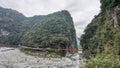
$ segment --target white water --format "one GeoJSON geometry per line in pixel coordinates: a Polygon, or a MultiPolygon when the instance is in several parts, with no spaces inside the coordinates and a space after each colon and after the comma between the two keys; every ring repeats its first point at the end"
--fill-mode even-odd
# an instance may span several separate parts
{"type": "Polygon", "coordinates": [[[76,37],[77,44],[77,48],[80,49],[81,48],[80,41],[78,37],[76,37]]]}

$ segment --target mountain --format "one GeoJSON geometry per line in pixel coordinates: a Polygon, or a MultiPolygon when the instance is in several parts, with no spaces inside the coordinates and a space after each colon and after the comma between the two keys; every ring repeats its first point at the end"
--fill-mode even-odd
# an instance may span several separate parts
{"type": "MultiPolygon", "coordinates": [[[[76,36],[74,27],[72,18],[69,13],[68,11],[64,10],[63,11],[55,12],[55,13],[44,16],[40,17],[42,16],[35,16],[30,18],[31,20],[32,21],[36,23],[29,31],[28,29],[28,32],[23,36],[22,43],[21,45],[30,47],[39,48],[47,48],[58,49],[63,48],[61,49],[72,48],[76,48],[76,36]]],[[[64,53],[63,51],[62,53],[64,53]]]]}
{"type": "Polygon", "coordinates": [[[32,27],[32,25],[36,24],[30,20],[32,18],[28,18],[26,17],[22,14],[15,10],[4,8],[0,7],[0,44],[15,45],[16,45],[20,44],[22,37],[27,31],[28,30],[32,27]]]}
{"type": "Polygon", "coordinates": [[[95,16],[95,17],[89,25],[88,23],[88,25],[84,31],[85,33],[82,35],[81,40],[81,44],[83,48],[83,50],[85,54],[91,56],[89,55],[94,55],[98,53],[106,53],[110,54],[108,53],[119,54],[120,56],[120,0],[101,0],[101,13],[100,11],[99,15],[95,16]]]}
{"type": "Polygon", "coordinates": [[[19,43],[22,33],[24,30],[23,26],[24,22],[27,18],[25,16],[20,13],[16,11],[11,9],[7,9],[0,7],[0,44],[11,44],[15,45],[19,43]]]}
{"type": "Polygon", "coordinates": [[[86,60],[87,62],[85,64],[85,68],[107,68],[105,67],[110,68],[120,68],[120,0],[100,0],[101,4],[101,12],[96,16],[95,17],[91,22],[89,25],[88,23],[88,25],[84,31],[84,33],[81,37],[81,41],[80,42],[82,46],[84,55],[85,58],[86,56],[86,60]]]}
{"type": "MultiPolygon", "coordinates": [[[[75,29],[74,27],[72,18],[69,12],[65,10],[61,11],[46,15],[39,15],[31,17],[26,17],[22,14],[14,10],[10,9],[8,9],[0,7],[0,44],[17,45],[19,44],[23,46],[38,48],[45,48],[60,49],[73,48],[71,49],[76,48],[76,36],[75,29]]],[[[62,53],[64,53],[63,50],[62,53]]]]}

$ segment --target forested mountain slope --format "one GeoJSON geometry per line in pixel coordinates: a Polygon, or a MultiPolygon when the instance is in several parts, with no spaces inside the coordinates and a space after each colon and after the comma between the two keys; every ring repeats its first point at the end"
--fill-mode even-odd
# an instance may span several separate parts
{"type": "Polygon", "coordinates": [[[119,52],[120,48],[120,0],[101,0],[102,5],[101,6],[101,11],[99,15],[95,16],[95,17],[90,24],[89,23],[84,32],[86,33],[82,35],[81,40],[81,45],[83,46],[83,50],[85,51],[89,51],[94,54],[97,52],[99,52],[106,51],[104,52],[110,51],[114,52],[116,54],[120,54],[120,50],[119,52]]]}
{"type": "Polygon", "coordinates": [[[22,45],[31,47],[40,48],[48,48],[57,49],[64,48],[62,49],[71,48],[76,48],[76,36],[74,27],[72,19],[68,11],[64,10],[63,11],[52,13],[54,14],[45,15],[47,16],[41,17],[44,19],[39,19],[39,16],[38,16],[34,19],[33,19],[36,24],[29,30],[28,31],[24,36],[22,40],[22,45]]]}
{"type": "Polygon", "coordinates": [[[101,13],[100,11],[99,15],[95,16],[95,17],[89,25],[88,23],[88,25],[84,31],[84,33],[81,37],[81,44],[83,48],[84,56],[87,58],[89,58],[88,62],[86,64],[86,68],[107,68],[105,67],[110,68],[120,68],[120,0],[100,0],[101,2],[101,13]]]}
{"type": "MultiPolygon", "coordinates": [[[[19,43],[22,33],[24,30],[24,25],[22,25],[26,23],[24,22],[27,18],[23,15],[20,13],[14,10],[8,9],[7,9],[0,7],[0,43],[3,44],[14,44],[15,45],[19,43]]],[[[27,24],[27,21],[26,22],[27,24]]]]}
{"type": "Polygon", "coordinates": [[[16,45],[21,44],[22,46],[26,46],[38,48],[51,48],[55,49],[62,48],[76,48],[76,35],[74,26],[72,18],[68,11],[65,10],[57,12],[47,15],[39,15],[31,17],[26,17],[20,13],[14,10],[10,9],[8,9],[0,7],[0,44],[16,45]]]}

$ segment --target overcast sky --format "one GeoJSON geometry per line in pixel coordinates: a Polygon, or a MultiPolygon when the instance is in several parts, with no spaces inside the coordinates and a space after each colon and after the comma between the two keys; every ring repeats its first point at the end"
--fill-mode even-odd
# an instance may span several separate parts
{"type": "Polygon", "coordinates": [[[87,25],[94,17],[96,15],[100,12],[100,4],[99,0],[0,0],[0,6],[7,8],[11,8],[20,12],[23,14],[28,17],[36,15],[46,15],[50,13],[57,12],[55,11],[68,10],[71,14],[71,15],[73,18],[74,23],[76,30],[77,36],[82,36],[80,35],[84,32],[83,31],[87,25]]]}

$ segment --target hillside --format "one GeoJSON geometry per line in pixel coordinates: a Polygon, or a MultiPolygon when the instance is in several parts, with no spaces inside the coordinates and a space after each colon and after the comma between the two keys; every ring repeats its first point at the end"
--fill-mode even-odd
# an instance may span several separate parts
{"type": "MultiPolygon", "coordinates": [[[[74,27],[73,23],[72,18],[69,13],[68,11],[64,10],[63,11],[52,13],[54,14],[50,14],[42,17],[42,18],[41,20],[41,16],[37,16],[32,18],[33,20],[36,24],[29,30],[28,31],[24,36],[22,40],[22,44],[21,45],[30,47],[39,48],[45,48],[58,49],[63,48],[61,49],[72,48],[76,48],[76,36],[74,27]]],[[[64,52],[63,52],[61,53],[66,53],[64,52]]]]}
{"type": "Polygon", "coordinates": [[[76,36],[75,29],[74,27],[72,18],[68,11],[65,10],[57,12],[47,15],[41,15],[30,17],[26,17],[22,14],[14,10],[10,9],[8,9],[0,7],[0,44],[17,45],[19,44],[23,46],[39,48],[49,48],[56,49],[63,48],[63,49],[70,48],[76,48],[76,36]]]}
{"type": "Polygon", "coordinates": [[[120,0],[100,0],[101,2],[101,13],[100,11],[99,15],[95,16],[95,17],[89,25],[88,23],[88,25],[84,31],[84,33],[81,38],[81,44],[83,48],[84,54],[85,57],[90,58],[91,58],[86,65],[86,68],[107,68],[105,67],[112,68],[119,68],[120,62],[119,63],[120,59],[119,60],[120,52],[120,0]]]}
{"type": "MultiPolygon", "coordinates": [[[[84,51],[88,50],[89,51],[94,54],[97,52],[107,51],[106,50],[106,48],[114,48],[113,51],[114,49],[114,53],[119,54],[118,52],[120,52],[120,51],[118,51],[120,48],[119,49],[120,41],[119,43],[120,39],[120,1],[118,0],[112,0],[114,1],[110,0],[101,0],[102,5],[101,8],[102,9],[100,14],[96,16],[95,17],[89,25],[88,23],[88,25],[84,32],[86,33],[82,35],[81,40],[81,44],[83,47],[84,51]],[[110,2],[111,1],[113,2],[110,2]],[[111,4],[108,4],[109,3],[111,4]]],[[[107,49],[110,51],[113,49],[107,49]]]]}
{"type": "Polygon", "coordinates": [[[26,30],[23,28],[25,28],[23,24],[24,24],[24,22],[27,18],[23,15],[20,13],[16,11],[11,9],[7,9],[0,7],[0,44],[10,44],[17,45],[20,41],[20,40],[22,33],[26,30]]]}

